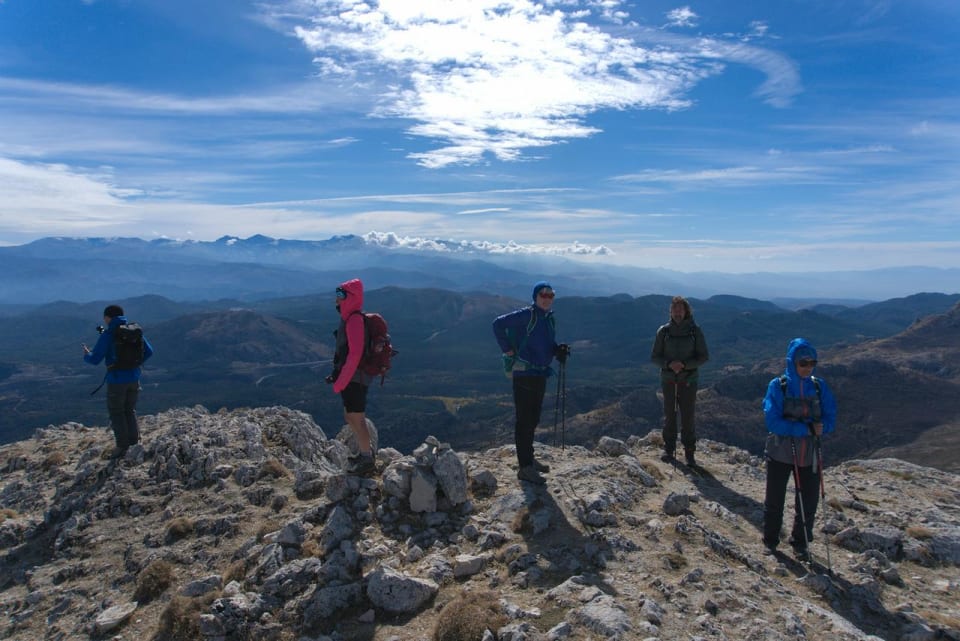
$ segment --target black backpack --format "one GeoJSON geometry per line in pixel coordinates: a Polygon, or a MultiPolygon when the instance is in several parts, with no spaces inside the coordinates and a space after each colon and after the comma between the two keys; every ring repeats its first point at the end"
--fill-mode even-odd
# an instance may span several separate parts
{"type": "Polygon", "coordinates": [[[124,325],[118,325],[113,331],[113,343],[115,360],[107,369],[114,370],[131,370],[140,367],[144,360],[144,352],[145,348],[142,328],[139,324],[130,322],[124,325]]]}

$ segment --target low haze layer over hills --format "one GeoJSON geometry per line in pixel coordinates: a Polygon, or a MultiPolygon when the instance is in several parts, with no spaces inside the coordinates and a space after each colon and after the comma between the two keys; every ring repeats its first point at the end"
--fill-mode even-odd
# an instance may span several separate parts
{"type": "Polygon", "coordinates": [[[803,304],[826,299],[877,301],[924,291],[956,292],[960,270],[908,267],[869,271],[734,274],[708,272],[684,273],[667,264],[661,269],[643,269],[614,264],[608,255],[583,260],[446,241],[425,241],[414,248],[385,242],[382,235],[339,236],[317,241],[287,240],[258,236],[242,239],[227,236],[214,241],[143,240],[136,238],[44,238],[25,245],[0,247],[0,304],[14,305],[65,300],[94,300],[156,294],[178,300],[233,298],[250,300],[324,292],[349,277],[361,277],[369,287],[439,288],[457,291],[476,291],[525,298],[531,284],[547,276],[563,295],[604,296],[623,292],[633,295],[681,293],[702,298],[720,293],[772,300],[785,299],[803,304]]]}

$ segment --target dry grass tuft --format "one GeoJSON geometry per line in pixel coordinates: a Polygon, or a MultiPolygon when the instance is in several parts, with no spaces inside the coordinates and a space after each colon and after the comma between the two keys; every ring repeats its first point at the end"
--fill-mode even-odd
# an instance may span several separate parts
{"type": "Polygon", "coordinates": [[[303,557],[311,557],[322,558],[322,548],[317,540],[307,539],[301,546],[301,553],[303,557]]]}
{"type": "Polygon", "coordinates": [[[282,463],[277,459],[272,457],[267,459],[261,464],[258,476],[261,479],[266,477],[270,477],[277,479],[288,476],[289,472],[282,463]]]}
{"type": "Polygon", "coordinates": [[[517,511],[511,523],[511,531],[517,534],[524,533],[524,532],[532,534],[533,529],[532,527],[530,510],[525,506],[517,511]]]}
{"type": "Polygon", "coordinates": [[[140,603],[147,603],[162,594],[172,583],[174,578],[173,565],[165,560],[156,560],[147,565],[137,576],[137,583],[133,598],[140,603]]]}
{"type": "MultiPolygon", "coordinates": [[[[932,621],[937,623],[946,628],[951,629],[956,631],[960,631],[960,618],[937,611],[924,610],[919,612],[922,617],[928,621],[932,621]]],[[[947,639],[951,637],[943,637],[947,639]]]]}
{"type": "Polygon", "coordinates": [[[220,595],[219,590],[201,597],[193,599],[177,595],[173,597],[161,614],[157,631],[154,637],[154,641],[194,641],[201,638],[199,623],[199,618],[202,611],[220,595]]]}
{"type": "Polygon", "coordinates": [[[916,477],[912,472],[908,471],[896,470],[889,470],[888,473],[892,476],[898,479],[906,481],[912,480],[916,477]]]}
{"type": "Polygon", "coordinates": [[[246,574],[246,564],[244,560],[240,559],[233,562],[227,569],[222,578],[224,585],[232,581],[236,581],[242,584],[245,580],[246,574]]]}
{"type": "Polygon", "coordinates": [[[665,477],[665,476],[658,467],[653,462],[644,460],[640,464],[641,468],[653,477],[659,481],[662,481],[665,477]]]}
{"type": "Polygon", "coordinates": [[[675,552],[669,552],[664,556],[663,561],[665,569],[677,570],[687,565],[687,560],[682,554],[675,552]]]}
{"type": "Polygon", "coordinates": [[[835,497],[829,497],[826,504],[834,510],[839,512],[843,512],[843,505],[840,500],[835,497]]]}
{"type": "Polygon", "coordinates": [[[482,591],[473,593],[463,593],[445,605],[439,614],[433,632],[432,641],[481,641],[485,631],[489,629],[494,633],[508,621],[500,606],[498,596],[492,592],[482,591]]]}
{"type": "Polygon", "coordinates": [[[933,538],[935,534],[933,530],[927,527],[919,525],[914,525],[912,526],[908,526],[905,531],[907,535],[915,539],[922,540],[933,538]]]}
{"type": "Polygon", "coordinates": [[[194,530],[194,523],[189,517],[177,517],[172,520],[168,526],[166,534],[167,541],[172,543],[192,534],[194,530]]]}
{"type": "Polygon", "coordinates": [[[56,451],[58,452],[53,452],[46,456],[41,465],[42,469],[48,472],[51,468],[58,467],[66,461],[66,457],[62,452],[56,451]]]}
{"type": "Polygon", "coordinates": [[[280,528],[277,524],[267,521],[260,525],[255,535],[256,541],[259,543],[263,542],[264,538],[271,533],[275,532],[280,528]]]}
{"type": "Polygon", "coordinates": [[[17,517],[17,513],[13,510],[8,508],[2,508],[0,511],[0,523],[2,523],[8,519],[12,519],[17,517]]]}

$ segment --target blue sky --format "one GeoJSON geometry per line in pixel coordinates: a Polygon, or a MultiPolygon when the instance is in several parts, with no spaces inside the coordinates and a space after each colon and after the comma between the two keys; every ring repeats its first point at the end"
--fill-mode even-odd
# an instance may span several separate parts
{"type": "Polygon", "coordinates": [[[954,0],[820,0],[669,2],[474,0],[265,1],[221,0],[0,0],[0,244],[18,244],[45,236],[130,236],[208,240],[225,235],[311,239],[376,232],[400,243],[436,238],[581,256],[642,266],[742,272],[859,269],[901,265],[960,267],[960,4],[954,0]]]}

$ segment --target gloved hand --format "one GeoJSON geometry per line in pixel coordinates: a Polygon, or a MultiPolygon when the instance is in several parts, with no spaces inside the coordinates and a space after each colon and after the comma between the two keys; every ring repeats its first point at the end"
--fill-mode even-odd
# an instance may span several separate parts
{"type": "Polygon", "coordinates": [[[570,354],[570,346],[566,343],[557,345],[554,351],[554,354],[557,360],[561,364],[565,364],[567,359],[570,354]]]}

